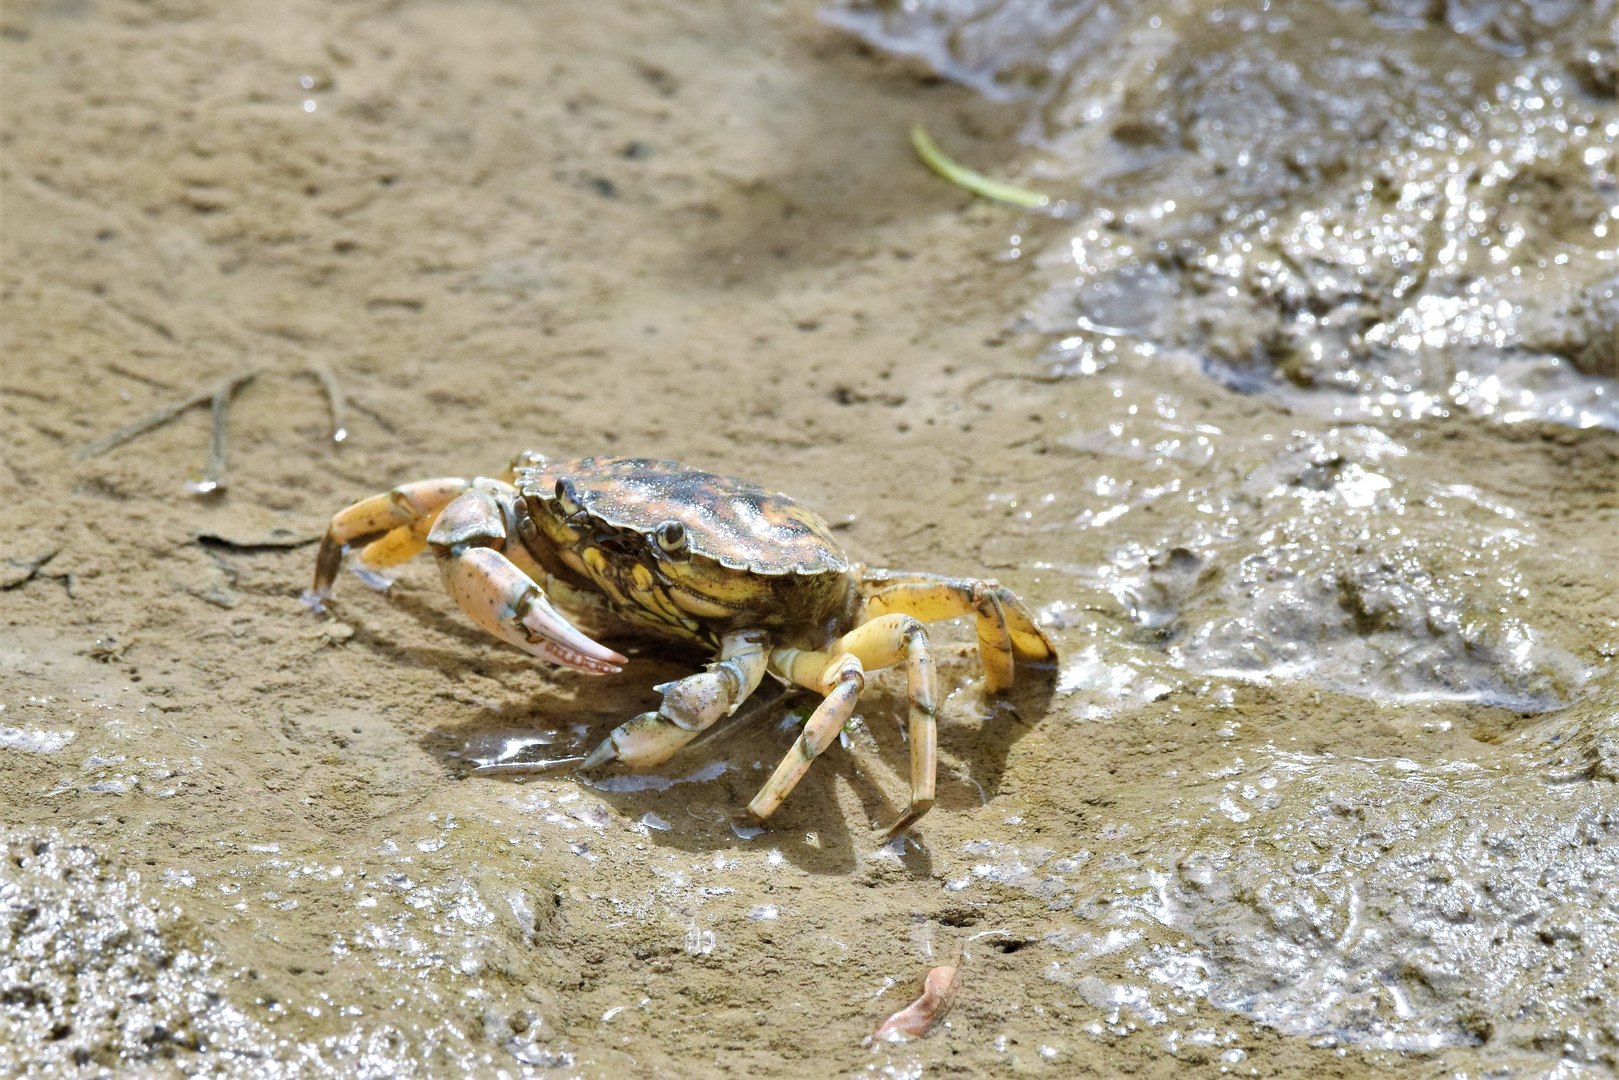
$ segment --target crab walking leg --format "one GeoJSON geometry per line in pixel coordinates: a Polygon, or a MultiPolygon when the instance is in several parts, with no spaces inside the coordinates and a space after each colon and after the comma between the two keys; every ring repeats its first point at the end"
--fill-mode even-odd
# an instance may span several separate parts
{"type": "Polygon", "coordinates": [[[851,716],[864,686],[864,674],[860,659],[849,653],[816,652],[793,649],[774,649],[770,656],[770,667],[774,672],[793,683],[826,695],[806,723],[798,738],[771,776],[749,804],[748,811],[761,821],[773,813],[803,777],[814,760],[831,745],[851,716]]]}
{"type": "Polygon", "coordinates": [[[427,549],[426,537],[433,523],[433,518],[424,518],[413,524],[397,527],[365,546],[354,559],[351,569],[367,584],[384,590],[390,585],[395,575],[389,572],[406,563],[427,549]]]}
{"type": "Polygon", "coordinates": [[[722,717],[732,714],[758,686],[767,669],[767,636],[761,631],[752,629],[730,632],[723,637],[719,658],[702,672],[656,687],[664,696],[658,710],[644,713],[614,730],[586,759],[580,768],[591,768],[617,760],[632,768],[645,768],[661,763],[722,717]]]}
{"type": "Polygon", "coordinates": [[[476,624],[495,636],[539,658],[583,672],[599,674],[617,672],[627,658],[590,639],[554,610],[536,583],[499,550],[507,542],[504,515],[495,494],[475,487],[458,496],[440,513],[427,539],[438,563],[447,592],[476,624]]]}
{"type": "Polygon", "coordinates": [[[871,620],[893,612],[903,612],[923,621],[937,621],[974,613],[980,653],[985,668],[987,686],[992,692],[1006,689],[1012,683],[1015,661],[1038,662],[1055,656],[1055,647],[1014,592],[992,580],[959,579],[918,574],[894,575],[884,571],[870,572],[861,585],[866,594],[861,617],[871,620]]]}
{"type": "Polygon", "coordinates": [[[441,510],[470,486],[465,479],[449,477],[410,483],[357,502],[334,515],[321,542],[312,589],[305,597],[317,607],[329,596],[341,566],[344,552],[357,541],[371,540],[360,558],[364,567],[375,570],[401,564],[426,549],[426,535],[441,510]]]}
{"type": "Polygon", "coordinates": [[[890,837],[905,831],[931,809],[935,800],[937,761],[937,736],[935,714],[935,673],[925,629],[917,619],[907,614],[892,613],[863,624],[834,643],[830,649],[854,654],[866,672],[906,661],[908,690],[911,800],[907,810],[887,832],[890,837]]]}

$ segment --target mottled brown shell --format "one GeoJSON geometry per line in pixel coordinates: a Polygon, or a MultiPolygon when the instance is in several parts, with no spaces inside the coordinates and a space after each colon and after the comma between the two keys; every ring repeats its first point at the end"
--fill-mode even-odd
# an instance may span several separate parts
{"type": "Polygon", "coordinates": [[[583,513],[612,528],[650,536],[664,523],[674,519],[685,527],[689,550],[729,568],[767,575],[844,573],[849,560],[824,519],[789,498],[741,480],[699,471],[672,461],[588,457],[571,461],[550,462],[536,455],[526,455],[517,461],[517,485],[524,496],[554,503],[558,479],[570,480],[583,513]]]}

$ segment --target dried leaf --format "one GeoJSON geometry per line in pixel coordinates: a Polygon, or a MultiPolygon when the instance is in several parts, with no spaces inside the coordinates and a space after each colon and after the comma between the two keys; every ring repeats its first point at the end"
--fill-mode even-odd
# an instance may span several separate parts
{"type": "Polygon", "coordinates": [[[867,1041],[867,1045],[877,1042],[896,1042],[925,1035],[935,1022],[948,1011],[959,983],[959,968],[955,966],[939,966],[930,970],[925,978],[922,995],[904,1009],[890,1015],[867,1041]]]}

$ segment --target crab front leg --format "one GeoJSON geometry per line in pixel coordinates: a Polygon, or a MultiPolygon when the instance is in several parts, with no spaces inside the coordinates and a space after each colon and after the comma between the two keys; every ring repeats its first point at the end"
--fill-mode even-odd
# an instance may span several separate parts
{"type": "Polygon", "coordinates": [[[723,637],[719,658],[700,673],[656,687],[664,696],[658,710],[642,714],[615,729],[585,760],[580,768],[591,768],[617,760],[632,768],[644,768],[659,764],[721,718],[731,714],[757,688],[767,668],[768,635],[754,628],[730,632],[723,637]]]}
{"type": "Polygon", "coordinates": [[[367,543],[357,560],[356,573],[370,585],[385,587],[389,580],[386,570],[405,563],[427,548],[427,535],[441,511],[471,485],[463,478],[447,477],[404,484],[346,507],[333,516],[320,544],[312,589],[304,595],[307,603],[321,611],[340,570],[344,554],[357,543],[367,543]]]}
{"type": "MultiPolygon", "coordinates": [[[[506,555],[508,508],[501,504],[515,497],[515,491],[502,482],[480,480],[443,508],[426,539],[435,556],[447,592],[476,624],[495,636],[535,656],[572,669],[595,674],[616,672],[627,658],[585,636],[554,609],[537,583],[506,555]]],[[[518,543],[510,552],[527,563],[518,543]]]]}
{"type": "Polygon", "coordinates": [[[1039,662],[1055,657],[1056,648],[1019,598],[1011,590],[992,580],[955,578],[926,574],[898,574],[882,570],[868,571],[860,586],[865,598],[861,610],[862,621],[901,611],[925,622],[944,620],[968,614],[975,615],[979,651],[986,674],[986,688],[995,693],[1009,688],[1013,680],[1015,662],[1039,662]]]}

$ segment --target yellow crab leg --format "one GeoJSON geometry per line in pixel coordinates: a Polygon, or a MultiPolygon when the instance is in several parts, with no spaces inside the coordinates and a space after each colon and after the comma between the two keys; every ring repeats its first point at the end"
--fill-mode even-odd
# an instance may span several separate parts
{"type": "Polygon", "coordinates": [[[369,584],[375,586],[391,584],[392,575],[387,571],[403,565],[427,549],[426,536],[433,523],[434,518],[423,518],[412,524],[399,526],[366,545],[354,559],[353,571],[369,584]]]}
{"type": "Polygon", "coordinates": [[[907,810],[888,831],[890,837],[902,833],[928,812],[934,804],[937,766],[937,738],[935,714],[935,673],[925,629],[917,619],[908,614],[892,613],[863,624],[833,643],[831,650],[848,652],[856,657],[866,671],[891,666],[903,660],[907,662],[907,689],[909,701],[909,732],[911,800],[907,810]]]}
{"type": "Polygon", "coordinates": [[[1055,656],[1055,647],[1014,592],[992,580],[963,579],[921,574],[895,574],[885,571],[871,571],[860,585],[865,596],[860,617],[870,620],[892,612],[903,612],[923,621],[937,621],[974,613],[981,658],[986,672],[986,685],[992,692],[1004,690],[1013,682],[1014,660],[1027,663],[1047,660],[1055,656]]]}
{"type": "Polygon", "coordinates": [[[760,630],[743,630],[725,634],[717,661],[707,666],[705,671],[657,687],[664,697],[658,710],[642,714],[615,729],[585,760],[580,768],[588,769],[617,760],[634,769],[658,765],[722,717],[732,714],[758,686],[767,668],[767,636],[760,630]]]}
{"type": "Polygon", "coordinates": [[[864,673],[906,661],[909,714],[911,800],[907,810],[888,831],[890,836],[902,833],[928,812],[935,800],[937,747],[935,711],[935,674],[924,626],[911,615],[896,613],[875,618],[836,640],[822,653],[779,648],[772,653],[772,668],[790,681],[828,695],[806,724],[798,741],[748,807],[761,820],[774,811],[806,773],[812,760],[827,748],[849,718],[864,684],[864,673]]]}
{"type": "Polygon", "coordinates": [[[313,585],[305,599],[318,610],[329,597],[345,552],[356,542],[371,540],[360,559],[362,567],[376,571],[405,562],[426,548],[425,536],[441,510],[470,486],[461,478],[448,477],[403,484],[385,493],[364,499],[333,515],[319,548],[313,585]]]}
{"type": "Polygon", "coordinates": [[[824,699],[806,722],[798,738],[771,776],[749,804],[748,811],[761,821],[772,814],[803,777],[814,760],[831,745],[851,716],[864,685],[864,674],[860,660],[852,654],[775,648],[770,654],[770,667],[774,672],[793,683],[824,694],[824,699]]]}
{"type": "Polygon", "coordinates": [[[587,637],[552,608],[541,588],[500,550],[506,545],[505,515],[495,492],[473,487],[456,498],[440,513],[427,539],[438,563],[446,590],[468,616],[486,631],[535,656],[583,672],[598,674],[617,672],[627,658],[587,637]]]}

